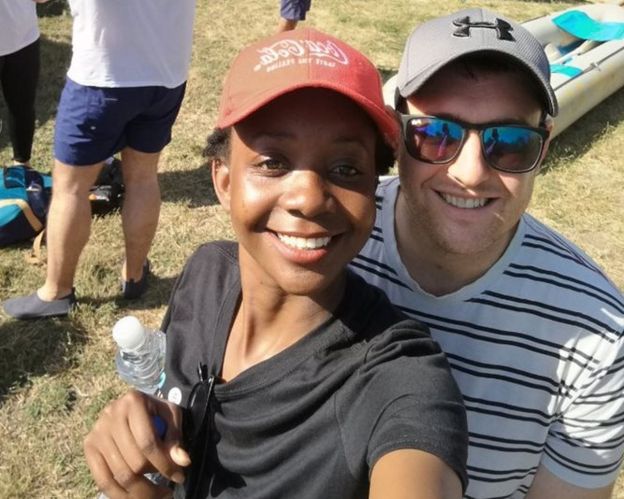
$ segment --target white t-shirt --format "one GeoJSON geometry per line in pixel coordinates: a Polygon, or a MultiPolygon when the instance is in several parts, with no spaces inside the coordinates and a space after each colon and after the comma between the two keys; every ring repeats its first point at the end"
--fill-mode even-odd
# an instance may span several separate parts
{"type": "Polygon", "coordinates": [[[2,56],[13,53],[27,46],[37,40],[39,36],[39,31],[37,22],[36,5],[32,0],[0,0],[0,56],[2,56]]]}
{"type": "Polygon", "coordinates": [[[68,77],[81,85],[111,87],[164,86],[172,89],[186,82],[191,54],[195,0],[69,0],[73,21],[73,54],[68,77]]]}

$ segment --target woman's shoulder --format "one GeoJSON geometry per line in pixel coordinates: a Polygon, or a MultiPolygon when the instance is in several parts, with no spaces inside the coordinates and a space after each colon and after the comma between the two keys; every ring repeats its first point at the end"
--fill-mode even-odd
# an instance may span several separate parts
{"type": "Polygon", "coordinates": [[[210,265],[218,265],[224,263],[234,265],[238,265],[238,245],[235,241],[220,240],[218,241],[213,241],[200,245],[189,258],[184,266],[188,268],[189,266],[196,267],[210,265]]]}

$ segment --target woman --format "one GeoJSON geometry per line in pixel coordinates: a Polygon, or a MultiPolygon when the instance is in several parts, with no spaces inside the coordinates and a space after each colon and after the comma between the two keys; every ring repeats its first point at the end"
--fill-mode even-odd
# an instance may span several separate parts
{"type": "Polygon", "coordinates": [[[13,150],[13,159],[15,163],[29,165],[31,156],[35,125],[35,96],[39,73],[39,33],[35,3],[43,3],[48,0],[0,0],[0,82],[8,112],[8,128],[13,150]]]}
{"type": "Polygon", "coordinates": [[[247,47],[234,61],[225,83],[216,131],[209,139],[213,181],[220,203],[229,212],[238,243],[208,243],[191,256],[176,284],[164,322],[167,338],[166,381],[162,391],[170,401],[187,408],[183,419],[180,407],[133,392],[110,404],[85,440],[85,453],[96,483],[110,497],[160,497],[168,492],[151,484],[140,474],[154,469],[176,482],[175,497],[418,498],[459,498],[465,485],[466,431],[462,402],[443,355],[421,326],[394,309],[381,292],[345,269],[371,233],[375,213],[374,196],[377,176],[393,162],[389,144],[395,144],[399,133],[394,119],[384,108],[377,70],[364,56],[341,41],[309,28],[274,36],[247,47]],[[168,431],[160,442],[149,420],[156,415],[166,420],[168,431]]]}

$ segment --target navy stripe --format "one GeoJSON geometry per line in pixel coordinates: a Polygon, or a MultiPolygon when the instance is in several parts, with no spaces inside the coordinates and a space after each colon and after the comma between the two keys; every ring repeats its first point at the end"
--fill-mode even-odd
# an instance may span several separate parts
{"type": "Polygon", "coordinates": [[[357,255],[354,260],[360,260],[365,262],[368,264],[372,264],[374,267],[359,267],[365,270],[372,269],[376,267],[381,268],[387,271],[396,276],[397,272],[390,266],[383,263],[377,261],[371,258],[366,257],[362,255],[357,255]]]}
{"type": "Polygon", "coordinates": [[[596,269],[590,266],[578,261],[578,259],[574,258],[569,255],[541,245],[527,242],[522,242],[522,246],[530,247],[531,248],[538,249],[554,254],[562,258],[578,263],[592,271],[596,272],[596,269]]]}
{"type": "Polygon", "coordinates": [[[475,298],[470,300],[470,302],[477,303],[484,305],[488,305],[496,308],[510,310],[536,316],[545,319],[560,323],[578,327],[585,330],[585,331],[593,333],[612,343],[616,340],[612,339],[604,332],[591,327],[578,321],[567,319],[535,310],[528,309],[500,303],[484,299],[475,298]]]}
{"type": "Polygon", "coordinates": [[[620,307],[619,303],[612,301],[597,294],[578,287],[558,282],[554,280],[525,274],[521,274],[507,270],[503,274],[512,277],[524,279],[536,282],[540,282],[552,285],[556,287],[570,290],[594,298],[608,306],[612,307],[621,313],[624,313],[624,308],[620,307]]]}
{"type": "Polygon", "coordinates": [[[601,404],[615,400],[620,400],[624,395],[621,387],[617,387],[616,389],[609,391],[604,392],[592,393],[582,396],[578,397],[578,399],[583,401],[583,404],[601,404]]]}
{"type": "Polygon", "coordinates": [[[500,330],[449,319],[443,319],[433,315],[418,312],[413,309],[395,304],[401,310],[412,317],[426,323],[428,327],[440,333],[457,334],[489,343],[512,346],[558,359],[562,358],[561,352],[566,352],[566,358],[583,368],[596,362],[593,357],[577,350],[563,347],[558,344],[513,331],[500,330]],[[471,329],[460,329],[452,327],[446,324],[457,324],[471,329]],[[494,334],[494,337],[479,334],[472,331],[494,334]],[[444,323],[438,325],[429,319],[435,319],[444,323]],[[575,357],[581,357],[585,362],[580,361],[575,357]],[[516,338],[515,342],[507,338],[516,338]],[[526,343],[519,342],[526,339],[526,343]],[[551,351],[544,349],[550,347],[551,351]],[[534,346],[536,344],[543,347],[534,346]]]}
{"type": "Polygon", "coordinates": [[[552,431],[553,436],[569,445],[573,447],[586,449],[607,450],[616,449],[624,443],[624,435],[620,435],[617,439],[611,439],[607,442],[598,443],[594,443],[583,440],[580,441],[571,437],[565,433],[558,431],[552,431]]]}
{"type": "Polygon", "coordinates": [[[608,474],[618,469],[622,460],[622,456],[614,462],[597,465],[593,465],[576,461],[568,458],[557,452],[549,446],[547,445],[544,452],[555,461],[567,468],[573,471],[580,472],[591,475],[601,475],[608,474]]]}
{"type": "MultiPolygon", "coordinates": [[[[529,265],[522,265],[511,263],[508,267],[520,270],[524,270],[554,277],[562,281],[566,281],[580,286],[584,288],[589,288],[595,292],[596,294],[586,291],[580,291],[591,296],[597,297],[597,295],[601,295],[604,297],[600,300],[606,300],[605,303],[610,303],[617,309],[622,312],[624,312],[624,301],[621,300],[619,295],[615,295],[607,292],[603,289],[592,284],[571,277],[560,273],[529,265]]],[[[548,280],[544,280],[544,282],[553,283],[553,281],[548,280]]],[[[607,276],[603,276],[606,282],[608,282],[607,276]]],[[[560,284],[561,287],[566,285],[560,284]]],[[[573,287],[569,289],[577,289],[573,287]]]]}
{"type": "Polygon", "coordinates": [[[470,481],[477,480],[483,482],[497,483],[515,479],[522,479],[536,472],[537,467],[532,467],[525,470],[520,469],[516,470],[491,470],[469,466],[467,466],[468,473],[470,481]],[[477,476],[473,475],[472,472],[482,473],[486,476],[481,475],[477,476]],[[495,475],[505,475],[503,476],[495,477],[495,475]]]}
{"type": "Polygon", "coordinates": [[[528,388],[532,388],[552,395],[560,393],[561,390],[548,388],[537,384],[503,375],[490,373],[484,373],[476,371],[450,361],[449,363],[453,369],[475,377],[491,379],[498,379],[496,380],[507,382],[514,385],[519,385],[528,388]]]}
{"type": "Polygon", "coordinates": [[[476,407],[473,407],[469,405],[466,405],[466,409],[473,413],[485,414],[491,416],[504,418],[506,420],[513,420],[526,422],[533,423],[545,428],[551,425],[551,421],[543,421],[538,418],[534,417],[527,416],[523,416],[501,411],[491,410],[486,409],[480,406],[476,407]]]}
{"type": "MultiPolygon", "coordinates": [[[[488,371],[500,371],[500,372],[517,374],[532,380],[539,380],[557,389],[564,389],[561,391],[569,391],[572,387],[565,384],[562,380],[558,381],[548,377],[535,375],[535,372],[525,371],[509,366],[505,366],[492,364],[488,364],[465,358],[456,354],[448,353],[446,355],[450,363],[454,364],[452,360],[465,360],[465,364],[488,371]]],[[[479,372],[485,377],[489,377],[491,376],[490,372],[479,372]]],[[[481,399],[480,402],[485,402],[489,399],[481,399]]],[[[551,393],[557,393],[556,389],[551,393]]],[[[518,378],[509,378],[513,380],[518,378]]]]}
{"type": "Polygon", "coordinates": [[[497,407],[503,409],[507,409],[522,413],[538,416],[545,420],[551,422],[553,418],[551,414],[524,406],[518,406],[502,402],[496,402],[491,400],[487,401],[483,399],[471,397],[463,393],[464,402],[467,407],[475,407],[471,404],[475,404],[478,406],[486,405],[490,407],[497,407]]]}
{"type": "Polygon", "coordinates": [[[572,259],[577,263],[601,275],[600,269],[591,261],[586,258],[564,239],[560,237],[553,231],[545,235],[544,237],[540,237],[529,234],[526,235],[526,239],[530,239],[536,241],[549,245],[561,251],[563,251],[567,254],[566,258],[572,259]]]}
{"type": "Polygon", "coordinates": [[[366,271],[377,276],[382,278],[406,289],[411,289],[406,285],[401,282],[401,281],[382,272],[371,268],[361,264],[354,260],[350,261],[350,266],[358,268],[366,271]]]}
{"type": "Polygon", "coordinates": [[[588,420],[577,418],[565,418],[565,425],[568,426],[578,428],[588,428],[592,429],[597,428],[604,428],[608,427],[617,426],[624,422],[624,415],[620,413],[615,417],[609,418],[609,421],[603,421],[597,422],[593,419],[588,420]]]}
{"type": "Polygon", "coordinates": [[[518,303],[559,313],[568,316],[579,317],[615,335],[619,336],[618,332],[609,325],[602,322],[586,314],[571,310],[546,304],[542,302],[527,299],[519,298],[492,291],[486,291],[482,294],[514,303],[518,303]]]}
{"type": "Polygon", "coordinates": [[[609,375],[620,373],[623,369],[624,368],[622,364],[624,364],[624,358],[620,359],[606,370],[606,374],[609,375]]]}
{"type": "MultiPolygon", "coordinates": [[[[482,440],[501,444],[500,447],[512,449],[511,445],[519,445],[531,447],[535,450],[541,450],[544,446],[544,442],[536,442],[528,440],[522,440],[506,438],[489,434],[483,434],[469,431],[470,445],[474,444],[476,440],[482,440]],[[509,446],[505,446],[504,444],[510,444],[509,446]]],[[[533,449],[529,452],[533,453],[533,449]]]]}

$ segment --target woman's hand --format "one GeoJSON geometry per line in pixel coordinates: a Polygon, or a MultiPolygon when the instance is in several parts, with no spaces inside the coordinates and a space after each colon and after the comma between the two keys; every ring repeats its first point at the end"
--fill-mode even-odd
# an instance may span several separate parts
{"type": "Polygon", "coordinates": [[[111,403],[103,410],[93,428],[84,441],[84,449],[86,460],[96,484],[110,499],[123,498],[162,498],[171,496],[172,490],[154,484],[142,475],[148,472],[158,472],[167,478],[177,483],[184,482],[184,468],[190,464],[189,454],[181,447],[182,410],[175,405],[133,390],[111,403]],[[164,438],[159,437],[153,423],[154,416],[162,417],[167,426],[164,438]]]}

